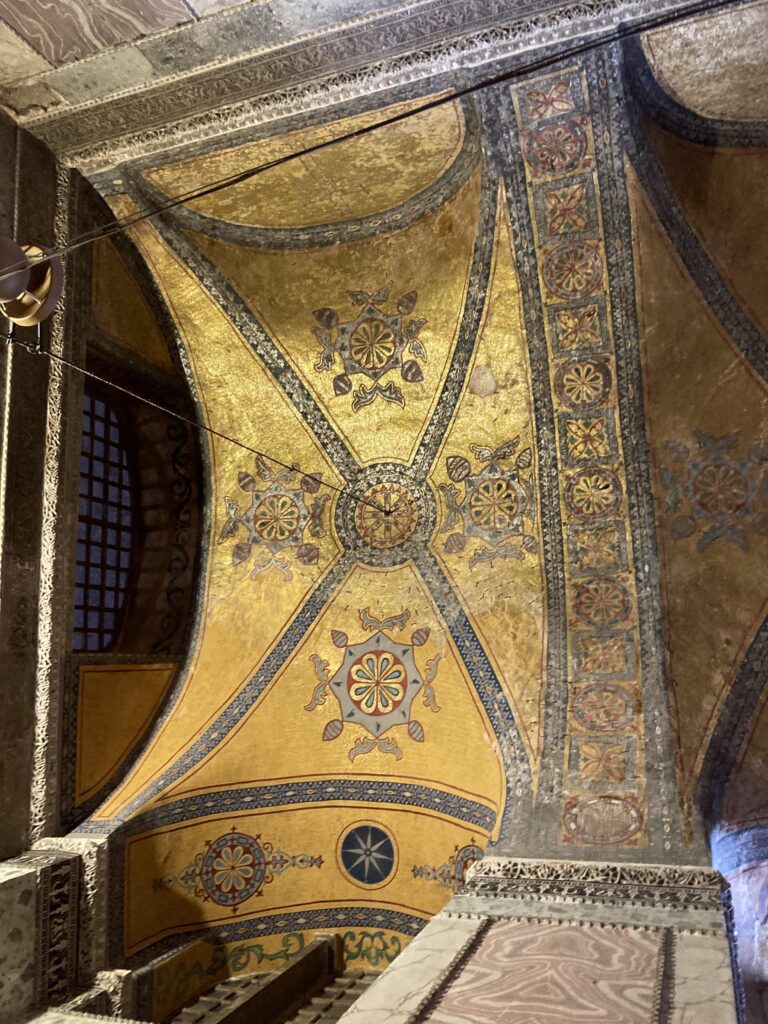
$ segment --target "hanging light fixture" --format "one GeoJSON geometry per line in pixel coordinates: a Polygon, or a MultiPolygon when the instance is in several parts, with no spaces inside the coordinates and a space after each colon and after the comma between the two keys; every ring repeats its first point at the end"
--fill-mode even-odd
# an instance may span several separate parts
{"type": "Polygon", "coordinates": [[[44,248],[34,245],[20,246],[10,239],[0,236],[0,312],[14,324],[26,327],[38,325],[52,314],[61,296],[63,285],[63,271],[60,257],[49,255],[44,248]]]}

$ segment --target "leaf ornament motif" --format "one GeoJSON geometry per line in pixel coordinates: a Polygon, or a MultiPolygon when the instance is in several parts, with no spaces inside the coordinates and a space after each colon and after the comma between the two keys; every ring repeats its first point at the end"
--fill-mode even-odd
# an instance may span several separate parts
{"type": "Polygon", "coordinates": [[[403,753],[395,739],[383,739],[378,740],[378,749],[385,753],[392,753],[398,761],[402,759],[403,753]]]}
{"type": "Polygon", "coordinates": [[[454,528],[459,521],[463,521],[462,507],[464,502],[464,498],[460,496],[460,491],[455,485],[442,482],[438,485],[446,504],[447,512],[445,521],[439,530],[442,533],[448,532],[454,528]]]}
{"type": "Polygon", "coordinates": [[[410,611],[406,608],[399,614],[395,616],[391,616],[381,620],[372,616],[368,607],[359,612],[361,623],[363,628],[369,631],[391,629],[395,628],[399,629],[403,629],[410,616],[410,611]]]}
{"type": "Polygon", "coordinates": [[[519,445],[519,436],[516,437],[505,442],[495,449],[493,453],[493,460],[500,460],[508,458],[515,452],[519,445]]]}
{"type": "Polygon", "coordinates": [[[401,296],[397,304],[398,312],[403,315],[409,315],[414,309],[416,305],[418,295],[416,291],[411,291],[401,296]]]}
{"type": "Polygon", "coordinates": [[[494,457],[494,450],[488,446],[483,446],[474,444],[470,444],[469,447],[471,452],[482,462],[490,462],[494,457]]]}
{"type": "Polygon", "coordinates": [[[239,525],[239,508],[238,503],[226,495],[224,498],[227,521],[223,527],[219,537],[219,543],[233,536],[237,530],[239,525]]]}
{"type": "Polygon", "coordinates": [[[404,408],[405,402],[402,392],[391,380],[386,386],[376,383],[369,388],[361,384],[354,393],[352,406],[354,412],[373,403],[378,396],[387,401],[404,408]]]}
{"type": "Polygon", "coordinates": [[[348,755],[350,762],[354,762],[355,758],[368,753],[375,749],[377,745],[377,741],[372,738],[359,737],[355,742],[348,755]]]}

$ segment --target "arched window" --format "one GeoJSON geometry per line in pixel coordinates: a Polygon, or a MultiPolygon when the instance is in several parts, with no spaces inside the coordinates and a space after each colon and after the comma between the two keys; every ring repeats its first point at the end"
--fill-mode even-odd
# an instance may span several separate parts
{"type": "Polygon", "coordinates": [[[105,395],[87,386],[84,392],[80,468],[73,645],[75,651],[95,652],[108,650],[118,635],[130,573],[135,530],[131,472],[125,437],[118,411],[105,395]]]}

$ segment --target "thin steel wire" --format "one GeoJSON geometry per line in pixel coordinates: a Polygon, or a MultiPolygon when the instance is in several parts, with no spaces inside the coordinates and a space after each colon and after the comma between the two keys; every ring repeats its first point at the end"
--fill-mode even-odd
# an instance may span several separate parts
{"type": "MultiPolygon", "coordinates": [[[[471,95],[486,88],[509,81],[552,64],[637,34],[636,28],[620,24],[613,32],[607,33],[597,40],[592,40],[568,47],[554,55],[522,62],[514,68],[487,78],[473,85],[451,90],[418,106],[349,132],[337,138],[323,141],[236,174],[215,180],[207,185],[175,196],[157,206],[140,210],[126,218],[117,218],[103,226],[76,237],[65,245],[48,251],[48,257],[62,256],[100,239],[123,232],[141,222],[158,216],[174,208],[234,186],[291,161],[350,140],[361,137],[414,116],[471,95]]],[[[701,13],[711,13],[733,5],[734,0],[720,0],[716,3],[702,1],[684,12],[685,20],[701,13]]],[[[644,32],[682,20],[679,12],[672,11],[650,19],[642,26],[644,32]]],[[[0,282],[29,264],[25,261],[5,268],[0,275],[0,282]]]]}

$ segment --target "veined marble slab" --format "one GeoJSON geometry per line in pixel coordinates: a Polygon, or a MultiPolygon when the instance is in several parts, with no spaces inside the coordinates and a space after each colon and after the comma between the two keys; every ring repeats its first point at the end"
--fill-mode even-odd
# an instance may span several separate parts
{"type": "Polygon", "coordinates": [[[736,1012],[728,946],[725,937],[678,933],[676,939],[674,1001],[669,1024],[736,1024],[736,1012]]]}
{"type": "Polygon", "coordinates": [[[436,989],[447,973],[484,927],[485,921],[438,917],[431,921],[375,982],[340,1019],[340,1024],[406,1024],[413,1019],[425,1001],[436,989]]]}

